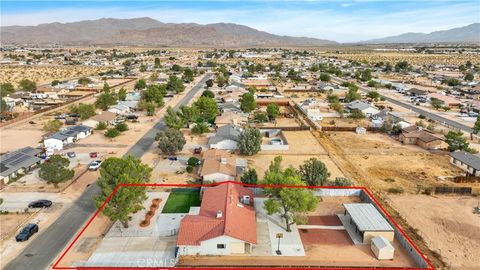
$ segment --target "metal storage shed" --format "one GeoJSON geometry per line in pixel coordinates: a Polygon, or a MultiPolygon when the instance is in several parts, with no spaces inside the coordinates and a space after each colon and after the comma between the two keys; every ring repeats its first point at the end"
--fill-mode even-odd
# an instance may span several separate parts
{"type": "Polygon", "coordinates": [[[394,255],[394,248],[388,240],[384,237],[380,236],[377,236],[372,238],[371,243],[371,248],[377,259],[382,260],[389,260],[393,259],[394,255]]]}

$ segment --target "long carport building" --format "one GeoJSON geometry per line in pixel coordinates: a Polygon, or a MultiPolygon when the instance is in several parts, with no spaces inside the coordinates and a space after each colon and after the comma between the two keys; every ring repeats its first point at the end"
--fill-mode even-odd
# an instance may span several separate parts
{"type": "Polygon", "coordinates": [[[375,207],[372,203],[351,203],[349,204],[344,204],[345,210],[345,217],[348,222],[350,226],[348,226],[356,231],[351,233],[359,234],[362,240],[363,244],[369,244],[372,238],[376,236],[383,236],[392,243],[394,239],[394,229],[375,207]]]}

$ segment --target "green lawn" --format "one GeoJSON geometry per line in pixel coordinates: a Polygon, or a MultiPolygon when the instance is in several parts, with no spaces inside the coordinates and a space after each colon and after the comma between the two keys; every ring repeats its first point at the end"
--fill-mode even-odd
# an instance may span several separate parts
{"type": "Polygon", "coordinates": [[[198,191],[185,191],[181,192],[171,192],[165,205],[161,213],[188,213],[191,206],[200,206],[200,195],[198,191]]]}

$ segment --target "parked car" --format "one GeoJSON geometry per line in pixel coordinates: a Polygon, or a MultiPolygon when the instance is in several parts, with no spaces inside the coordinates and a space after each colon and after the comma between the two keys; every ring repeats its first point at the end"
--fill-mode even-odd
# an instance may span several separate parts
{"type": "Polygon", "coordinates": [[[100,167],[102,162],[101,160],[97,160],[92,162],[91,162],[88,168],[90,169],[88,170],[98,170],[100,167]]]}
{"type": "Polygon", "coordinates": [[[58,115],[54,117],[54,119],[61,120],[66,118],[66,115],[65,115],[61,114],[63,115],[58,115]]]}
{"type": "Polygon", "coordinates": [[[67,115],[70,117],[77,118],[78,118],[81,116],[77,113],[71,113],[67,115]]]}
{"type": "Polygon", "coordinates": [[[202,147],[198,147],[194,148],[194,154],[200,154],[202,151],[202,147]]]}
{"type": "Polygon", "coordinates": [[[67,156],[70,158],[72,158],[76,157],[76,153],[74,152],[67,152],[67,156]]]}
{"type": "Polygon", "coordinates": [[[27,224],[16,236],[16,241],[18,242],[27,241],[31,236],[37,232],[39,228],[37,224],[27,224]]]}
{"type": "Polygon", "coordinates": [[[47,208],[51,206],[53,201],[47,200],[41,199],[43,200],[32,201],[34,202],[29,203],[28,207],[31,208],[47,208]]]}
{"type": "Polygon", "coordinates": [[[127,115],[126,118],[128,120],[137,120],[138,118],[138,116],[136,115],[130,114],[132,115],[127,115]]]}
{"type": "Polygon", "coordinates": [[[98,155],[98,153],[96,152],[92,152],[89,154],[90,158],[96,158],[98,155]]]}
{"type": "Polygon", "coordinates": [[[168,156],[167,159],[172,161],[176,161],[178,158],[175,156],[168,156]]]}

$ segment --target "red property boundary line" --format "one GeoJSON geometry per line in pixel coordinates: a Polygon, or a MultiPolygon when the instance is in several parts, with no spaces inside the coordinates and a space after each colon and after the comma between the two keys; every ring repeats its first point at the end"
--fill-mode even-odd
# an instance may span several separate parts
{"type": "MultiPolygon", "coordinates": [[[[338,186],[304,186],[286,185],[248,184],[232,181],[227,181],[211,184],[127,184],[118,184],[105,201],[98,209],[62,254],[56,261],[52,268],[56,270],[67,269],[90,269],[94,270],[107,269],[131,269],[133,270],[146,269],[150,270],[155,269],[210,269],[207,267],[81,267],[67,267],[57,266],[66,255],[81,236],[103,209],[106,205],[121,187],[141,186],[146,187],[211,187],[229,183],[238,184],[246,187],[263,188],[297,188],[320,189],[358,189],[364,191],[380,209],[382,212],[415,250],[428,265],[430,267],[424,268],[407,268],[375,267],[297,267],[287,268],[292,270],[296,269],[300,270],[313,269],[319,269],[324,270],[329,269],[336,270],[340,269],[361,270],[370,270],[374,269],[387,270],[433,270],[435,269],[433,265],[424,255],[413,242],[387,212],[373,195],[367,188],[359,186],[346,186],[342,187],[338,186]]],[[[223,269],[225,270],[240,269],[277,270],[282,267],[250,267],[246,268],[236,267],[215,267],[214,269],[223,269]]]]}

